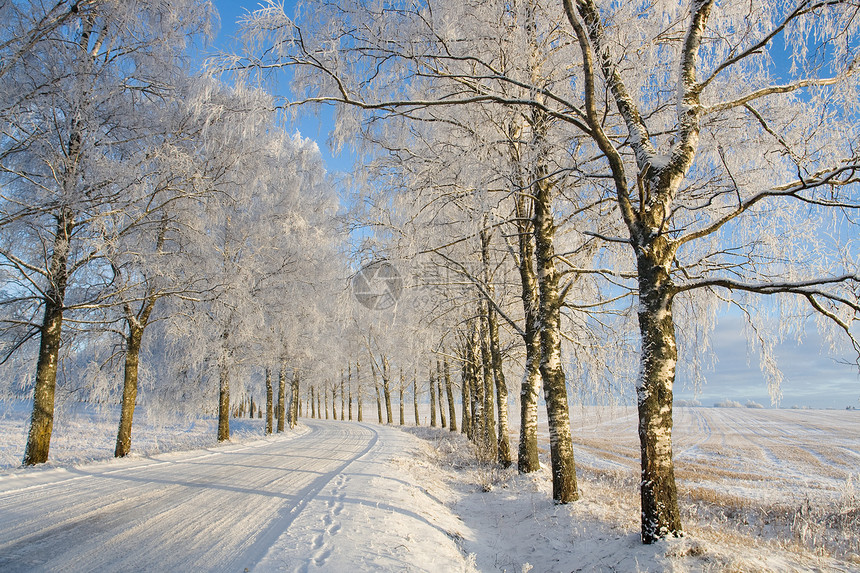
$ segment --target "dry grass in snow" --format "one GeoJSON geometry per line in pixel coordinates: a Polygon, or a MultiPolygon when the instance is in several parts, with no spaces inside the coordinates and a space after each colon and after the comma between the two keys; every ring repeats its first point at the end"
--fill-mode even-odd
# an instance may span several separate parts
{"type": "MultiPolygon", "coordinates": [[[[829,483],[817,483],[818,474],[796,460],[782,460],[774,453],[767,466],[751,462],[734,464],[716,455],[679,456],[679,481],[685,536],[648,546],[640,544],[635,432],[625,428],[630,411],[593,411],[592,419],[573,423],[576,437],[584,442],[576,446],[581,501],[559,506],[551,501],[551,477],[544,457],[542,471],[527,475],[477,461],[472,447],[463,436],[440,429],[423,428],[410,430],[429,442],[426,463],[436,463],[455,495],[450,503],[474,537],[462,541],[464,551],[474,554],[479,571],[525,572],[578,571],[860,571],[860,502],[851,473],[834,476],[829,483]],[[767,472],[782,463],[796,464],[792,474],[767,478],[767,472]]],[[[731,431],[735,424],[750,428],[744,418],[722,417],[726,410],[708,410],[701,413],[681,413],[682,421],[700,415],[711,421],[713,429],[694,438],[695,430],[676,428],[682,451],[691,452],[694,444],[721,443],[730,451],[732,442],[750,440],[731,431]],[[725,435],[715,435],[713,427],[720,425],[725,435]]],[[[756,410],[756,425],[771,417],[773,430],[787,443],[783,456],[804,439],[791,424],[807,427],[815,421],[806,411],[799,419],[780,411],[756,410]]],[[[854,418],[815,422],[821,447],[840,447],[840,440],[850,439],[854,418]],[[834,434],[825,438],[823,430],[834,434]]],[[[763,437],[759,448],[773,449],[775,438],[763,437]]],[[[832,464],[819,467],[820,472],[839,473],[832,464]]],[[[747,445],[748,453],[757,446],[747,445]]]]}

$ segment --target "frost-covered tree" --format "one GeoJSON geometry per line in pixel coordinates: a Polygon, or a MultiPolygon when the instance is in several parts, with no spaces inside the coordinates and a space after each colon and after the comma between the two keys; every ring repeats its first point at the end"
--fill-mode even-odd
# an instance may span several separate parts
{"type": "Polygon", "coordinates": [[[630,246],[634,259],[639,301],[638,317],[642,356],[637,391],[640,418],[642,538],[646,544],[681,530],[672,458],[672,392],[678,358],[674,312],[678,303],[691,303],[698,313],[709,300],[728,299],[754,316],[757,302],[746,295],[779,295],[787,311],[798,301],[837,326],[860,352],[856,333],[858,272],[855,216],[858,209],[857,86],[858,5],[854,2],[758,2],[719,4],[709,1],[613,4],[584,0],[565,0],[565,11],[579,43],[583,62],[584,126],[606,159],[627,236],[606,239],[630,246]]]}
{"type": "Polygon", "coordinates": [[[159,106],[175,96],[176,78],[182,75],[182,57],[191,35],[209,30],[212,15],[210,3],[190,1],[161,6],[104,1],[50,5],[39,2],[7,2],[3,4],[2,51],[0,111],[5,126],[1,152],[3,187],[0,221],[3,231],[0,261],[4,269],[3,298],[4,354],[6,358],[32,340],[39,339],[32,420],[24,461],[25,465],[47,461],[52,429],[57,372],[64,335],[64,317],[104,304],[106,295],[114,290],[116,278],[105,258],[104,243],[131,230],[137,220],[117,220],[114,215],[146,200],[152,189],[138,183],[141,173],[148,172],[149,150],[158,146],[164,124],[159,121],[159,106]]]}
{"type": "MultiPolygon", "coordinates": [[[[232,372],[262,364],[279,365],[309,360],[301,353],[302,338],[322,320],[316,318],[326,307],[325,297],[332,292],[332,273],[341,270],[330,260],[338,241],[332,223],[336,203],[325,181],[325,172],[316,144],[299,136],[288,136],[261,105],[253,105],[260,115],[255,124],[252,116],[229,117],[211,136],[223,147],[233,140],[238,144],[229,165],[230,178],[220,180],[217,194],[213,194],[198,229],[200,259],[207,264],[211,283],[218,286],[216,295],[200,303],[196,315],[204,323],[195,327],[214,334],[209,337],[199,337],[198,343],[207,346],[203,354],[216,357],[219,380],[219,440],[229,439],[229,410],[232,372]]],[[[226,161],[223,150],[217,160],[226,161]]]]}
{"type": "MultiPolygon", "coordinates": [[[[754,325],[760,319],[758,295],[777,295],[781,328],[753,330],[766,352],[770,343],[766,331],[785,335],[804,311],[817,315],[823,328],[834,327],[857,349],[858,282],[856,233],[857,185],[857,3],[806,0],[717,4],[707,0],[617,3],[588,0],[519,3],[463,2],[384,4],[315,2],[294,22],[274,3],[258,11],[246,24],[262,38],[261,59],[248,61],[249,68],[292,66],[297,104],[339,103],[335,140],[344,141],[358,131],[375,146],[386,124],[396,122],[404,138],[386,148],[401,154],[439,153],[440,146],[423,146],[426,136],[400,120],[463,126],[463,115],[447,110],[488,106],[498,121],[511,106],[522,110],[532,147],[519,188],[531,190],[538,289],[545,304],[542,325],[556,318],[552,308],[588,307],[593,299],[558,302],[560,267],[572,277],[604,277],[609,299],[636,292],[640,356],[636,388],[640,414],[642,537],[646,543],[681,531],[672,461],[672,389],[678,364],[695,366],[720,300],[741,307],[754,325]],[[550,241],[555,224],[545,200],[555,192],[569,202],[565,214],[594,208],[575,225],[581,237],[563,250],[550,241]],[[553,58],[531,59],[534,49],[504,50],[519,33],[524,47],[547,46],[553,58]],[[593,265],[567,255],[586,246],[600,249],[593,265]],[[544,129],[548,122],[565,127],[568,138],[544,129]],[[562,172],[577,174],[564,194],[562,172]]],[[[547,368],[560,369],[556,341],[541,335],[543,384],[557,386],[547,368]]],[[[578,334],[600,324],[573,322],[578,334]]],[[[543,333],[558,336],[562,331],[554,326],[543,333]]]]}
{"type": "MultiPolygon", "coordinates": [[[[561,311],[568,288],[583,281],[564,280],[560,264],[586,269],[592,266],[572,255],[588,257],[591,241],[584,235],[559,258],[553,240],[556,228],[553,203],[562,188],[573,190],[572,166],[558,164],[576,146],[571,136],[549,128],[553,122],[583,125],[580,117],[555,111],[555,105],[574,105],[568,90],[573,69],[568,64],[573,44],[558,30],[564,16],[560,4],[549,7],[536,2],[463,4],[443,3],[431,10],[419,3],[404,2],[397,6],[372,8],[364,5],[320,2],[295,25],[276,4],[256,12],[245,24],[262,38],[265,59],[248,61],[247,66],[293,66],[299,103],[341,102],[336,138],[361,130],[364,141],[383,148],[403,163],[424,165],[409,169],[414,176],[426,176],[425,186],[437,194],[415,208],[432,221],[443,205],[461,200],[464,194],[493,192],[488,201],[477,202],[477,211],[497,211],[495,217],[511,217],[521,241],[521,254],[515,257],[523,278],[522,304],[529,333],[511,319],[506,321],[528,340],[530,374],[523,381],[524,404],[523,469],[536,468],[536,397],[539,373],[543,374],[553,441],[554,497],[560,501],[573,501],[577,496],[561,344],[561,311]],[[519,216],[513,209],[504,215],[490,205],[519,194],[519,216]],[[540,197],[540,208],[532,208],[533,197],[540,197]],[[540,340],[544,353],[538,358],[540,340]],[[355,29],[368,31],[356,36],[355,29]]],[[[565,212],[583,215],[593,202],[583,195],[565,212]]],[[[489,296],[485,313],[490,320],[501,307],[489,296]]],[[[402,187],[419,188],[412,179],[402,187]]]]}

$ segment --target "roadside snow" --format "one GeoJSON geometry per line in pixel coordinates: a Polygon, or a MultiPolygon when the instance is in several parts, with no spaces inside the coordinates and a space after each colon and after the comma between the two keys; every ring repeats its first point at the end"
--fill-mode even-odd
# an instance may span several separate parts
{"type": "Polygon", "coordinates": [[[860,571],[860,559],[838,560],[765,538],[746,538],[721,528],[719,523],[709,530],[693,519],[685,536],[647,546],[640,543],[638,514],[639,506],[634,483],[624,480],[613,480],[588,472],[580,472],[579,481],[582,500],[566,505],[555,505],[551,500],[551,478],[547,466],[531,475],[520,475],[514,470],[502,471],[475,461],[462,437],[443,430],[413,429],[409,431],[425,438],[431,450],[425,453],[425,463],[431,462],[443,471],[433,482],[442,481],[453,493],[453,509],[473,534],[463,539],[464,550],[475,555],[477,568],[483,572],[660,572],[664,571],[695,572],[742,571],[749,573],[763,572],[860,571]]]}
{"type": "Polygon", "coordinates": [[[0,564],[0,570],[172,570],[359,571],[569,572],[574,571],[860,571],[860,496],[855,488],[860,446],[860,416],[855,412],[744,410],[676,408],[675,449],[685,536],[645,547],[639,541],[635,408],[572,409],[572,416],[581,500],[570,505],[553,505],[548,468],[527,476],[478,463],[464,437],[446,430],[307,420],[295,431],[263,438],[262,419],[232,420],[233,441],[216,446],[214,420],[176,421],[153,426],[142,417],[133,437],[133,455],[123,460],[112,460],[115,413],[84,406],[64,411],[56,427],[49,464],[36,468],[19,468],[29,411],[26,404],[2,404],[0,414],[0,564]],[[128,552],[139,544],[145,555],[128,552]]]}

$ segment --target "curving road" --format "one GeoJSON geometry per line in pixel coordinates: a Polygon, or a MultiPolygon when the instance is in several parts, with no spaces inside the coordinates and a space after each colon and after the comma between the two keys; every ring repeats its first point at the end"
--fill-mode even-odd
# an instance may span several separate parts
{"type": "MultiPolygon", "coordinates": [[[[345,501],[361,507],[362,496],[379,495],[382,477],[354,481],[352,490],[346,488],[351,476],[366,475],[368,464],[385,466],[409,438],[396,430],[360,424],[309,422],[307,433],[280,436],[252,443],[70,468],[19,471],[0,479],[0,571],[246,571],[265,561],[270,569],[309,570],[334,570],[337,544],[324,540],[344,529],[354,529],[362,512],[344,511],[345,501]],[[289,563],[272,547],[291,548],[289,563]],[[295,540],[290,539],[291,526],[297,521],[310,523],[297,527],[295,540]],[[340,508],[335,508],[334,493],[339,493],[340,508]],[[331,509],[322,517],[316,514],[331,509]]],[[[417,522],[452,544],[457,535],[415,514],[417,522]]],[[[367,563],[367,570],[384,569],[377,564],[367,563]]],[[[392,508],[406,516],[410,508],[392,508]]],[[[409,486],[386,479],[401,489],[409,486]]],[[[353,552],[346,540],[342,550],[353,552]]],[[[421,571],[421,564],[407,568],[421,571]]],[[[454,546],[453,560],[460,555],[454,546]]],[[[379,558],[392,556],[377,552],[379,558]]]]}

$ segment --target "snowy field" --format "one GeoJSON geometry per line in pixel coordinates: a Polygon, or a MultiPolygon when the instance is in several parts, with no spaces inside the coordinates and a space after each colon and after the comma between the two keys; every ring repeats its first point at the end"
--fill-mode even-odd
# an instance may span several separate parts
{"type": "MultiPolygon", "coordinates": [[[[0,570],[62,570],[87,553],[76,546],[89,538],[110,544],[110,527],[121,518],[102,518],[100,511],[118,510],[169,503],[164,515],[185,515],[177,500],[211,508],[199,518],[153,519],[134,509],[127,528],[137,534],[172,523],[197,541],[172,564],[195,564],[195,570],[232,570],[241,565],[257,571],[488,571],[860,571],[860,494],[854,487],[860,477],[860,411],[677,408],[674,450],[686,536],[647,547],[639,544],[636,417],[634,408],[572,408],[581,501],[563,507],[552,504],[548,469],[528,477],[478,464],[462,437],[440,429],[414,428],[405,433],[373,424],[308,421],[295,431],[262,440],[262,420],[233,420],[234,438],[230,444],[214,446],[215,421],[155,426],[140,418],[129,460],[111,461],[116,420],[110,413],[81,408],[68,410],[58,419],[48,467],[19,469],[26,429],[27,405],[6,403],[0,421],[0,517],[0,570]],[[39,563],[20,560],[49,540],[69,553],[68,561],[39,563]],[[42,533],[30,503],[42,499],[67,527],[42,533]],[[208,525],[212,512],[235,517],[208,525]],[[74,509],[92,496],[97,508],[74,509]],[[107,492],[117,482],[137,489],[107,492]],[[56,486],[56,500],[47,495],[56,486]]],[[[91,561],[91,570],[122,570],[122,560],[91,561]]],[[[138,570],[156,570],[152,562],[140,561],[138,570]]]]}

